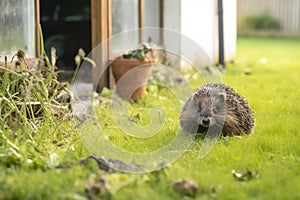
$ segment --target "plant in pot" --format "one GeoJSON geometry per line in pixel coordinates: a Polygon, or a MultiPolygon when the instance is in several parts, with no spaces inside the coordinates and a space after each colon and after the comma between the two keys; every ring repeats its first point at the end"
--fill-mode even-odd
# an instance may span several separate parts
{"type": "Polygon", "coordinates": [[[119,96],[126,100],[132,100],[136,101],[142,98],[145,93],[148,80],[151,74],[151,66],[155,61],[153,50],[150,46],[145,44],[141,44],[141,47],[124,54],[112,62],[110,66],[112,70],[112,73],[116,83],[116,91],[119,96]]]}

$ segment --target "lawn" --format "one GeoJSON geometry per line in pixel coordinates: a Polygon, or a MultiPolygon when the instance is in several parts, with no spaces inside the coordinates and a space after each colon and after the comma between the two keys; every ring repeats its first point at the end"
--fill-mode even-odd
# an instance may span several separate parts
{"type": "MultiPolygon", "coordinates": [[[[298,103],[300,96],[300,39],[270,38],[238,38],[237,45],[237,55],[234,63],[228,63],[226,70],[222,72],[223,82],[232,87],[247,99],[255,114],[256,122],[254,133],[250,135],[239,137],[222,137],[206,157],[199,159],[199,151],[203,141],[203,137],[197,137],[186,152],[179,159],[162,169],[147,173],[107,173],[99,170],[97,163],[93,159],[81,164],[80,160],[90,155],[81,140],[72,120],[63,121],[53,118],[46,118],[43,123],[37,125],[38,131],[27,130],[23,127],[14,131],[0,130],[0,199],[152,199],[287,199],[300,199],[300,138],[299,134],[300,120],[300,107],[298,103]],[[174,190],[174,183],[182,180],[192,181],[187,190],[181,189],[174,190]],[[243,180],[233,177],[232,170],[246,174],[243,180]],[[193,188],[197,188],[197,192],[193,192],[193,188]]],[[[148,110],[154,105],[158,104],[165,107],[167,124],[163,127],[160,134],[148,139],[138,139],[127,135],[118,129],[111,115],[110,105],[106,100],[102,100],[96,111],[98,115],[99,122],[107,137],[115,144],[128,151],[135,152],[148,152],[159,149],[168,143],[176,133],[180,111],[180,106],[174,95],[166,89],[149,86],[149,91],[145,98],[138,103],[130,105],[130,115],[135,123],[144,125],[150,122],[148,110]]],[[[194,89],[203,81],[199,78],[194,78],[193,83],[194,89]]]]}

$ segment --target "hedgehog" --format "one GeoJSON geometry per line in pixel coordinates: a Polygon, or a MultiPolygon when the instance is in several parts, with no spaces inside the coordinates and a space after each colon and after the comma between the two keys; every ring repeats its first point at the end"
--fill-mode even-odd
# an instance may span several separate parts
{"type": "Polygon", "coordinates": [[[254,115],[247,101],[232,88],[223,84],[217,83],[208,83],[210,84],[205,84],[197,88],[195,92],[191,95],[183,107],[180,117],[180,126],[184,131],[192,133],[206,133],[211,127],[211,130],[219,130],[218,133],[222,130],[223,136],[230,136],[246,134],[250,134],[254,126],[254,115]]]}

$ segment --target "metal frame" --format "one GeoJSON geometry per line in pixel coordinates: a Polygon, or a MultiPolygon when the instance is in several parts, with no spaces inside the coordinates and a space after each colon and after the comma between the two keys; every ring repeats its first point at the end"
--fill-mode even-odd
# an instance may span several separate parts
{"type": "Polygon", "coordinates": [[[41,54],[40,43],[41,43],[40,26],[40,0],[35,0],[35,6],[36,14],[35,12],[36,20],[36,57],[39,57],[41,54]]]}
{"type": "Polygon", "coordinates": [[[225,55],[224,48],[224,35],[223,18],[223,0],[218,0],[218,30],[219,48],[219,63],[224,69],[225,67],[225,62],[224,53],[225,55]]]}
{"type": "Polygon", "coordinates": [[[138,21],[139,19],[138,25],[140,29],[139,33],[139,42],[141,42],[141,44],[144,40],[144,33],[142,29],[141,28],[145,27],[144,26],[144,0],[139,0],[138,3],[138,21]]]}

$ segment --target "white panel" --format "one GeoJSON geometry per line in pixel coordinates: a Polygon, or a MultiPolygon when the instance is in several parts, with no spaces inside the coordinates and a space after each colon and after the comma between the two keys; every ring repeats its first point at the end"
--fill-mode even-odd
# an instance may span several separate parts
{"type": "MultiPolygon", "coordinates": [[[[215,33],[216,29],[215,24],[216,16],[215,5],[215,1],[197,0],[190,0],[186,1],[181,1],[181,32],[190,38],[196,43],[202,47],[212,60],[214,58],[215,38],[215,33]]],[[[189,51],[189,47],[182,43],[182,51],[189,51]]],[[[203,59],[196,56],[195,59],[203,59]]],[[[203,54],[203,58],[206,56],[203,54]]]]}
{"type": "Polygon", "coordinates": [[[225,56],[225,60],[227,61],[234,60],[234,59],[236,52],[237,29],[237,1],[235,0],[223,0],[223,12],[224,32],[224,40],[225,56]]]}

